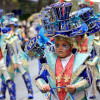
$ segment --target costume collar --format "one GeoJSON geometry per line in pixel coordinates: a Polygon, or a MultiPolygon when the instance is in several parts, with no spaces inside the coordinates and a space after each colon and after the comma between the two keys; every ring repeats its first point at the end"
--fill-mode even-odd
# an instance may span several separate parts
{"type": "Polygon", "coordinates": [[[87,39],[87,34],[84,34],[84,35],[81,41],[77,42],[81,44],[82,43],[87,39]]]}
{"type": "Polygon", "coordinates": [[[77,69],[81,67],[81,66],[89,56],[91,54],[87,53],[81,53],[77,52],[75,55],[74,63],[73,68],[73,72],[74,74],[77,70],[77,69]]]}

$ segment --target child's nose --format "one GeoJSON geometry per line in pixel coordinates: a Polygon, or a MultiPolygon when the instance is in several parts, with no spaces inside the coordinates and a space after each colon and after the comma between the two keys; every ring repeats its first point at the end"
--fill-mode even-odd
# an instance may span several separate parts
{"type": "Polygon", "coordinates": [[[63,47],[61,46],[59,46],[59,49],[63,49],[63,47]]]}

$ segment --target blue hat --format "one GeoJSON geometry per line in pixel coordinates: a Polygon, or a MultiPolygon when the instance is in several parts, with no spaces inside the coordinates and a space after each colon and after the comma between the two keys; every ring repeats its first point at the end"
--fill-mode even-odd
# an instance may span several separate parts
{"type": "Polygon", "coordinates": [[[85,23],[87,24],[88,28],[87,35],[90,35],[99,31],[100,29],[100,24],[97,24],[100,22],[96,22],[93,17],[94,15],[93,8],[89,7],[88,9],[88,7],[86,8],[80,9],[77,14],[77,16],[79,16],[84,22],[85,23]]]}
{"type": "Polygon", "coordinates": [[[42,45],[41,47],[37,41],[38,38],[36,37],[34,37],[31,39],[30,40],[27,44],[26,53],[30,56],[35,56],[39,58],[43,57],[44,53],[44,49],[42,45]]]}
{"type": "Polygon", "coordinates": [[[11,19],[7,20],[6,25],[8,28],[10,25],[14,25],[16,28],[18,25],[16,22],[19,20],[16,18],[9,18],[11,19]]]}
{"type": "Polygon", "coordinates": [[[4,27],[2,30],[3,33],[6,33],[10,31],[12,29],[8,27],[4,27]]]}
{"type": "MultiPolygon", "coordinates": [[[[71,17],[69,16],[72,5],[72,3],[68,2],[64,2],[62,3],[55,3],[50,6],[52,9],[48,11],[52,11],[49,13],[48,12],[48,16],[49,17],[45,18],[44,24],[43,22],[43,26],[45,26],[45,29],[49,29],[53,30],[49,32],[52,32],[50,33],[49,34],[47,30],[46,30],[47,32],[46,36],[51,36],[49,37],[55,36],[59,36],[59,35],[61,36],[72,37],[76,35],[77,33],[80,34],[81,34],[81,30],[82,32],[84,28],[82,27],[88,27],[84,24],[81,25],[77,20],[74,20],[79,18],[77,16],[77,18],[74,16],[71,17]],[[46,21],[46,25],[45,23],[46,21]]],[[[86,29],[83,31],[86,32],[86,29]]],[[[42,14],[45,15],[45,14],[46,13],[42,14]]]]}
{"type": "MultiPolygon", "coordinates": [[[[52,36],[54,31],[54,27],[51,21],[50,22],[51,17],[50,19],[50,14],[52,11],[51,12],[51,8],[52,7],[48,6],[47,7],[43,9],[41,14],[42,22],[42,24],[45,32],[46,30],[47,34],[44,34],[48,36],[46,37],[51,37],[52,36]]],[[[53,16],[52,17],[53,19],[53,16]]]]}
{"type": "Polygon", "coordinates": [[[1,26],[0,28],[0,33],[1,31],[1,26]]]}
{"type": "Polygon", "coordinates": [[[6,26],[9,27],[10,25],[14,25],[16,28],[18,25],[18,24],[12,21],[10,21],[6,23],[6,26]]]}
{"type": "Polygon", "coordinates": [[[7,13],[6,15],[7,19],[10,18],[14,18],[14,13],[7,13]]]}
{"type": "Polygon", "coordinates": [[[18,19],[14,17],[14,13],[7,13],[6,16],[7,21],[6,24],[9,28],[10,25],[14,25],[16,27],[19,25],[16,23],[18,20],[18,19]]]}

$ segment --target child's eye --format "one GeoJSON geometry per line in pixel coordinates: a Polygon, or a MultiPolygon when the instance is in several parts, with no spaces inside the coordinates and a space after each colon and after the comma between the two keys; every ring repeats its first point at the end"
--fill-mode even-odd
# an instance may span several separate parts
{"type": "Polygon", "coordinates": [[[69,45],[63,44],[63,47],[69,47],[69,45]]]}
{"type": "Polygon", "coordinates": [[[66,47],[68,45],[64,44],[63,43],[63,47],[66,47]]]}
{"type": "Polygon", "coordinates": [[[63,48],[66,48],[67,51],[70,47],[70,45],[63,44],[63,48]]]}
{"type": "Polygon", "coordinates": [[[59,48],[60,45],[59,44],[55,44],[55,47],[58,48],[59,48]]]}

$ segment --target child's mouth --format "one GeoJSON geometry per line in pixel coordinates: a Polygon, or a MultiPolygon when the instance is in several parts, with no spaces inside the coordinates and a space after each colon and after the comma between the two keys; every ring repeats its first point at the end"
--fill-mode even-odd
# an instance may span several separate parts
{"type": "Polygon", "coordinates": [[[61,51],[59,51],[59,53],[64,53],[61,51]]]}

